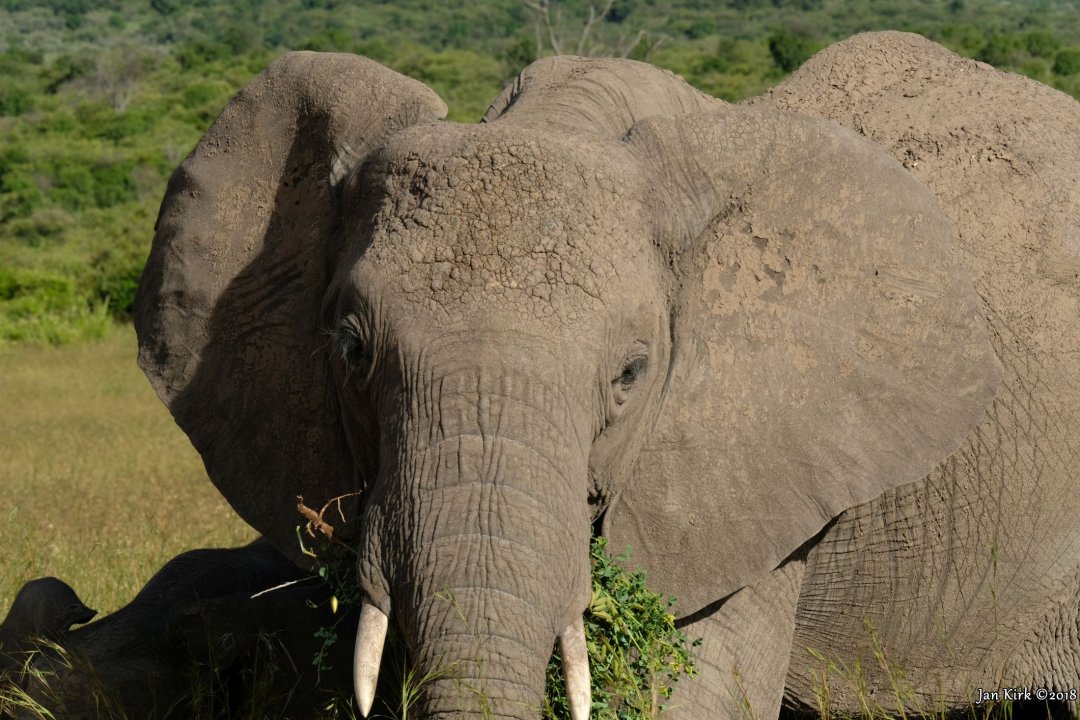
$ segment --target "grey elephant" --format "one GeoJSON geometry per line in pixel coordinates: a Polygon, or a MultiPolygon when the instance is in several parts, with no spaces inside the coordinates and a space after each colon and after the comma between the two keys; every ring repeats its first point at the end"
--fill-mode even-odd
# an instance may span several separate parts
{"type": "MultiPolygon", "coordinates": [[[[52,632],[37,633],[20,648],[28,657],[32,672],[12,679],[33,702],[15,703],[27,717],[104,718],[190,718],[214,705],[237,714],[268,707],[285,717],[317,717],[329,694],[348,690],[320,682],[312,660],[322,647],[316,630],[342,624],[350,638],[356,627],[357,615],[334,617],[330,605],[331,588],[284,557],[265,539],[240,547],[189,550],[173,558],[160,569],[127,605],[95,622],[67,632],[70,623],[87,621],[94,613],[81,604],[70,587],[54,578],[29,582],[16,597],[0,634],[12,626],[23,627],[31,620],[52,632]],[[36,643],[37,636],[46,636],[52,643],[36,643]]],[[[324,659],[326,664],[348,665],[352,654],[347,642],[324,659]]]]}
{"type": "Polygon", "coordinates": [[[1065,700],[1080,676],[1080,495],[1073,480],[1080,437],[1080,245],[1080,107],[1061,93],[956,56],[918,36],[884,33],[856,37],[825,50],[775,92],[738,107],[702,95],[671,74],[639,62],[558,57],[533,63],[495,101],[479,125],[442,122],[446,107],[428,88],[361,57],[292,52],[274,63],[236,96],[170,181],[137,303],[140,365],[206,462],[210,477],[241,515],[285,551],[293,546],[292,500],[359,493],[358,575],[363,602],[352,672],[361,711],[369,709],[391,619],[432,681],[424,686],[418,718],[538,718],[551,646],[560,641],[574,718],[589,716],[588,671],[581,619],[589,597],[588,537],[594,524],[647,571],[653,587],[676,597],[682,627],[700,637],[700,678],[679,687],[670,717],[776,716],[782,703],[814,707],[824,680],[834,709],[858,709],[860,695],[838,679],[837,668],[861,667],[863,695],[912,707],[968,706],[974,689],[1026,684],[1065,700]],[[898,668],[912,687],[893,692],[898,668]]]}

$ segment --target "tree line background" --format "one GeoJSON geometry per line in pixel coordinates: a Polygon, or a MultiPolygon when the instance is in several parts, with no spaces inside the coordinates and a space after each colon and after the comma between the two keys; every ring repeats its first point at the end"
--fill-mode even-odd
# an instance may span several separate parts
{"type": "Polygon", "coordinates": [[[669,68],[703,91],[734,102],[773,86],[821,47],[860,31],[890,29],[918,32],[962,54],[1029,76],[1080,98],[1080,3],[1076,0],[592,0],[351,0],[0,0],[0,344],[20,341],[65,342],[103,336],[116,319],[128,318],[166,180],[237,89],[285,50],[302,49],[359,53],[428,84],[449,104],[451,120],[476,122],[496,94],[530,61],[556,52],[629,57],[669,68]]]}

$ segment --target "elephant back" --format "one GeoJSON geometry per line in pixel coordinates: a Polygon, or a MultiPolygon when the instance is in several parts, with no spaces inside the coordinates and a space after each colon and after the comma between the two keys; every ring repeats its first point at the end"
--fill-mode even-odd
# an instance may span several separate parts
{"type": "MultiPolygon", "coordinates": [[[[878,142],[931,190],[956,229],[956,241],[980,299],[994,349],[1004,368],[1002,383],[986,415],[961,446],[922,481],[899,487],[842,514],[809,555],[789,684],[790,695],[811,701],[817,662],[799,648],[811,647],[826,657],[870,645],[867,626],[873,627],[880,649],[907,671],[911,688],[936,688],[923,702],[969,703],[971,689],[996,678],[1077,677],[1080,669],[1055,646],[1054,618],[1075,616],[1080,567],[1080,497],[1073,477],[1080,460],[1080,323],[1080,103],[1040,83],[961,57],[918,35],[890,32],[858,35],[819,53],[783,84],[750,102],[829,118],[878,142]]],[[[857,700],[839,693],[836,706],[856,707],[857,700]]],[[[872,674],[880,665],[866,652],[872,674]]]]}

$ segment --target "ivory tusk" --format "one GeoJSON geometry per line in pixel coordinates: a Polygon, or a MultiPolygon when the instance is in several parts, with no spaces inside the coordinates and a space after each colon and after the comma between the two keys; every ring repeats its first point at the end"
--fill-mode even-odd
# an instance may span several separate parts
{"type": "Polygon", "coordinates": [[[570,712],[572,720],[588,720],[591,706],[591,685],[588,656],[583,619],[579,617],[560,634],[560,650],[570,712]]]}
{"type": "Polygon", "coordinates": [[[370,712],[373,704],[381,661],[381,657],[388,627],[388,617],[374,605],[363,603],[361,610],[354,650],[354,689],[361,714],[365,719],[370,712]]]}

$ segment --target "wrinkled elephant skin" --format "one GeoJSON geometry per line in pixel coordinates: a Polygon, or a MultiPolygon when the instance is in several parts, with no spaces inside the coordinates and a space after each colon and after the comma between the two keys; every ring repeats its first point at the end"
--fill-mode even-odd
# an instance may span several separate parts
{"type": "MultiPolygon", "coordinates": [[[[136,304],[141,366],[203,458],[212,480],[244,518],[296,561],[294,497],[316,504],[353,492],[348,512],[361,519],[357,571],[364,605],[353,672],[365,707],[378,677],[380,646],[390,624],[398,629],[421,671],[434,674],[413,711],[421,718],[538,718],[546,663],[556,640],[571,648],[589,598],[589,530],[598,521],[614,547],[629,545],[655,588],[676,597],[682,625],[703,638],[700,679],[682,684],[670,717],[725,717],[750,704],[759,717],[776,716],[782,702],[812,706],[821,657],[866,668],[868,688],[893,692],[875,650],[906,671],[909,704],[966,706],[972,689],[1001,681],[1062,690],[1077,686],[1080,496],[1075,487],[1080,419],[1080,246],[1080,110],[1073,100],[1044,86],[953,55],[916,35],[861,35],[824,50],[777,90],[739,106],[706,97],[666,71],[633,61],[556,57],[533,63],[495,100],[480,125],[442,122],[446,107],[430,89],[371,61],[347,55],[290,52],[235,97],[170,181],[136,304]]],[[[856,710],[859,698],[837,688],[836,710],[856,710]]],[[[579,661],[566,669],[579,686],[587,670],[579,661]]]]}

